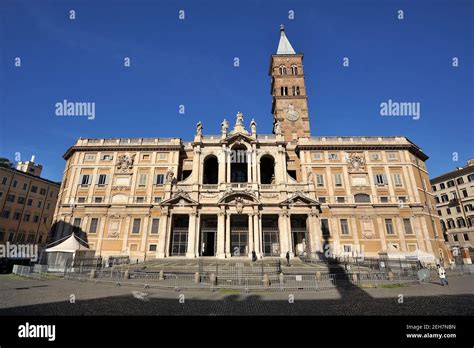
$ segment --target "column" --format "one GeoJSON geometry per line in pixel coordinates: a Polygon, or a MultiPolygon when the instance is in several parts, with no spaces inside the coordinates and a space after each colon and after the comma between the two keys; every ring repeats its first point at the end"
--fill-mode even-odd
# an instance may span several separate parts
{"type": "Polygon", "coordinates": [[[222,152],[220,156],[218,158],[219,162],[218,163],[218,183],[220,184],[226,182],[226,170],[227,156],[225,146],[223,143],[222,148],[222,152]]]}
{"type": "Polygon", "coordinates": [[[230,242],[230,220],[231,216],[230,212],[226,212],[226,220],[225,239],[225,253],[226,257],[231,257],[230,242]]]}
{"type": "Polygon", "coordinates": [[[143,253],[146,254],[146,246],[147,238],[149,231],[149,224],[150,216],[148,215],[143,218],[142,237],[140,249],[141,252],[145,252],[143,253]]]}
{"type": "Polygon", "coordinates": [[[248,244],[249,248],[247,256],[252,256],[252,251],[254,251],[254,236],[253,217],[253,213],[252,211],[249,215],[248,213],[248,238],[249,242],[248,244]]]}
{"type": "Polygon", "coordinates": [[[314,213],[310,213],[309,215],[308,222],[309,226],[308,226],[310,238],[310,242],[311,252],[313,253],[320,252],[322,251],[321,240],[321,235],[319,232],[318,225],[318,219],[316,214],[314,213]]]}
{"type": "Polygon", "coordinates": [[[201,224],[200,222],[201,216],[199,212],[197,212],[196,217],[196,225],[195,242],[194,253],[195,257],[199,257],[199,251],[200,247],[199,242],[201,230],[201,224]]]}
{"type": "Polygon", "coordinates": [[[105,232],[106,234],[105,228],[108,216],[106,215],[104,215],[104,217],[99,219],[98,226],[98,239],[96,247],[96,254],[98,251],[99,255],[101,255],[102,244],[104,236],[105,232]]]}
{"type": "Polygon", "coordinates": [[[226,254],[225,241],[226,225],[225,212],[222,208],[218,215],[217,237],[217,258],[225,258],[226,254]]]}
{"type": "Polygon", "coordinates": [[[156,257],[159,258],[164,258],[166,254],[165,247],[166,249],[166,241],[167,229],[169,222],[169,213],[166,211],[162,211],[160,218],[159,229],[159,237],[156,257]]]}
{"type": "Polygon", "coordinates": [[[286,252],[288,251],[292,252],[292,250],[290,250],[291,239],[289,239],[288,224],[288,214],[285,212],[280,212],[279,217],[279,222],[278,222],[280,237],[280,246],[281,244],[280,253],[280,257],[284,258],[286,256],[286,252]]]}
{"type": "Polygon", "coordinates": [[[255,250],[258,258],[260,258],[262,253],[260,237],[262,233],[261,230],[260,221],[261,223],[261,217],[260,215],[257,211],[253,216],[254,224],[254,240],[255,250]]]}
{"type": "Polygon", "coordinates": [[[127,256],[128,254],[129,256],[127,246],[128,242],[128,238],[129,234],[131,217],[130,215],[127,215],[125,220],[125,224],[123,238],[122,248],[122,252],[127,252],[127,256]]]}
{"type": "Polygon", "coordinates": [[[194,252],[195,248],[196,230],[196,218],[197,212],[193,212],[189,214],[188,235],[188,244],[187,248],[186,257],[195,258],[195,255],[196,256],[194,252]]]}

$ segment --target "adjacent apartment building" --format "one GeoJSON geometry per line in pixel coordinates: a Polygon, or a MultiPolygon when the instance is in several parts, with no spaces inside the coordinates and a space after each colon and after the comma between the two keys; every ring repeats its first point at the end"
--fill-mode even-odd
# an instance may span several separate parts
{"type": "Polygon", "coordinates": [[[436,207],[438,215],[440,216],[444,239],[449,248],[452,252],[454,257],[467,264],[472,264],[474,232],[474,159],[469,159],[465,167],[457,167],[456,170],[446,173],[431,180],[432,189],[435,194],[436,207]]]}
{"type": "Polygon", "coordinates": [[[255,120],[244,122],[244,115],[238,112],[234,120],[205,126],[217,131],[213,134],[204,134],[202,122],[197,123],[194,138],[187,141],[177,138],[80,139],[63,155],[66,162],[54,222],[53,239],[59,239],[76,230],[100,256],[127,255],[134,259],[174,257],[194,258],[201,257],[234,258],[251,256],[253,251],[259,257],[284,257],[287,251],[294,256],[377,256],[390,254],[402,257],[422,252],[437,260],[450,258],[444,242],[425,163],[428,157],[418,146],[404,136],[311,136],[303,54],[295,52],[282,27],[278,49],[270,58],[271,110],[272,134],[260,134],[255,120]]]}
{"type": "Polygon", "coordinates": [[[52,222],[60,184],[41,177],[42,166],[34,163],[34,156],[30,161],[18,162],[16,167],[7,159],[0,157],[0,243],[33,244],[45,245],[52,222]]]}

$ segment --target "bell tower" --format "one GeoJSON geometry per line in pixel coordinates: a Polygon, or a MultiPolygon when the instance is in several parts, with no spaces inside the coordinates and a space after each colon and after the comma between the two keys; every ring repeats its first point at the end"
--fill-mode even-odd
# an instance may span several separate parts
{"type": "Polygon", "coordinates": [[[271,56],[271,63],[269,75],[271,76],[272,112],[274,119],[274,124],[278,121],[281,127],[281,132],[287,142],[303,137],[310,137],[310,129],[303,66],[303,54],[295,52],[293,48],[285,34],[284,26],[280,25],[280,39],[277,52],[271,56]]]}

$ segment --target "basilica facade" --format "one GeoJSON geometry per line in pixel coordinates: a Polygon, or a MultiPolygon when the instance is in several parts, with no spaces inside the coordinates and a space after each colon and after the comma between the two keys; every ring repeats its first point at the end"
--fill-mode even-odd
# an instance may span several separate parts
{"type": "Polygon", "coordinates": [[[247,120],[239,111],[233,120],[222,120],[219,134],[203,134],[203,124],[197,123],[194,139],[187,141],[176,138],[80,139],[63,155],[66,163],[51,233],[53,241],[68,235],[73,231],[81,235],[98,256],[126,255],[134,259],[178,257],[190,258],[205,257],[227,258],[284,257],[288,251],[293,256],[319,257],[323,255],[348,256],[414,255],[419,252],[441,260],[448,258],[425,164],[428,157],[413,143],[405,137],[311,136],[302,54],[296,53],[281,27],[277,52],[271,56],[270,68],[273,123],[273,134],[260,134],[254,120],[247,120]]]}

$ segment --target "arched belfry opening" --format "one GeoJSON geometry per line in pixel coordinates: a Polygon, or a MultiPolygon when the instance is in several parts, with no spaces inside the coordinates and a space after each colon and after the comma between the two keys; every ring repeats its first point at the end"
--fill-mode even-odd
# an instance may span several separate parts
{"type": "Polygon", "coordinates": [[[237,145],[232,148],[230,159],[231,163],[230,165],[231,167],[231,183],[239,183],[248,182],[248,165],[247,148],[243,145],[237,145]]]}
{"type": "Polygon", "coordinates": [[[274,184],[275,182],[275,162],[273,157],[269,155],[264,155],[260,160],[260,176],[261,184],[274,184]]]}
{"type": "Polygon", "coordinates": [[[211,155],[207,157],[206,157],[204,161],[203,168],[203,184],[218,184],[218,171],[219,169],[217,156],[211,155]]]}

